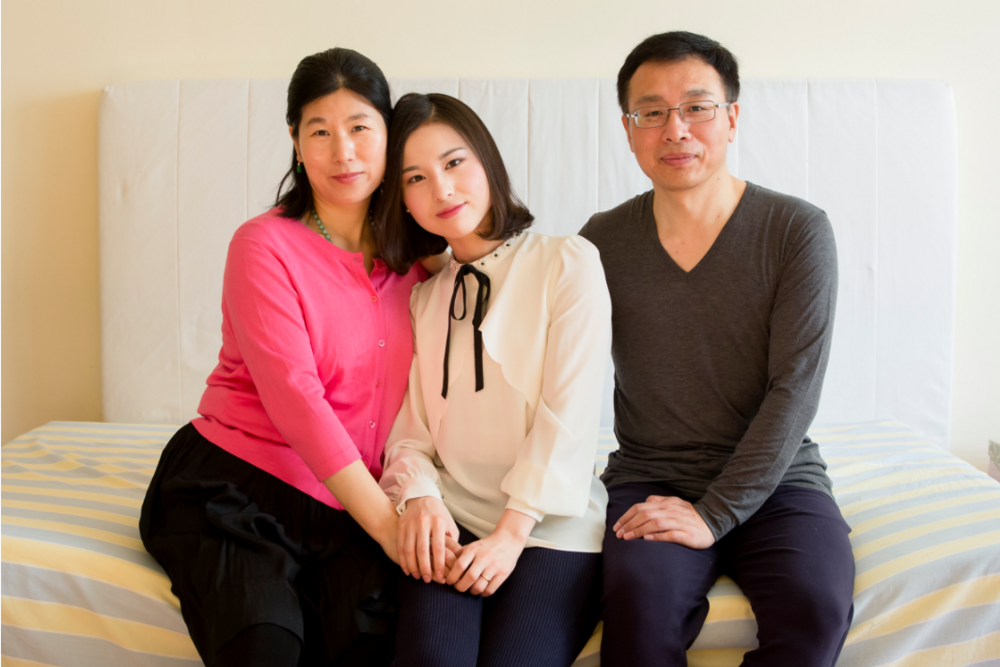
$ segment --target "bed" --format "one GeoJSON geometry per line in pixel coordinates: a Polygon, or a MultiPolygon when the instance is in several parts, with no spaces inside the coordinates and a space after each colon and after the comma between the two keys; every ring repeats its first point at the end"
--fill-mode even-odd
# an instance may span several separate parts
{"type": "MultiPolygon", "coordinates": [[[[740,131],[729,155],[731,169],[743,178],[808,199],[827,210],[837,233],[841,280],[833,353],[813,436],[829,464],[837,500],[851,527],[857,566],[854,621],[839,666],[1000,665],[1000,484],[948,453],[954,308],[956,202],[954,102],[946,84],[919,81],[753,80],[744,82],[740,131]],[[938,129],[934,145],[914,140],[929,125],[938,129]]],[[[99,158],[104,416],[108,423],[51,422],[2,447],[2,657],[5,665],[200,665],[163,571],[141,547],[136,526],[141,499],[164,442],[194,411],[219,349],[221,278],[227,242],[238,224],[266,208],[291,155],[283,120],[284,80],[145,81],[107,87],[101,104],[99,158]]],[[[590,215],[649,187],[623,141],[611,79],[392,79],[394,93],[439,91],[459,96],[479,112],[497,138],[516,189],[536,215],[541,233],[573,234],[590,215]]],[[[690,665],[729,667],[755,644],[755,624],[747,602],[733,582],[723,578],[712,588],[709,619],[689,654],[690,665]]],[[[614,446],[610,398],[605,398],[599,469],[614,446]]],[[[598,665],[599,629],[575,665],[598,665]]]]}

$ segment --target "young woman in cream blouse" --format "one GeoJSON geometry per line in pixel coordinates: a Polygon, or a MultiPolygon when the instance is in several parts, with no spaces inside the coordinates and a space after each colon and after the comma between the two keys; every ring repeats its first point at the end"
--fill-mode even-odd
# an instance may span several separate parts
{"type": "Polygon", "coordinates": [[[514,196],[500,155],[486,127],[470,108],[450,96],[409,94],[398,102],[390,132],[384,193],[375,228],[387,265],[404,273],[418,257],[452,247],[451,267],[414,289],[410,301],[415,347],[407,394],[386,444],[384,473],[380,484],[400,511],[398,542],[402,570],[395,665],[461,666],[569,666],[588,639],[599,616],[601,552],[607,494],[593,474],[604,372],[610,346],[610,301],[598,252],[582,237],[547,237],[525,231],[534,218],[514,196]]]}

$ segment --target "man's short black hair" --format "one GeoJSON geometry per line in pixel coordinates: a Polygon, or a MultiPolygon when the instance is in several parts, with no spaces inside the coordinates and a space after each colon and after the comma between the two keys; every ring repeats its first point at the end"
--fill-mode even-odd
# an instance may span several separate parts
{"type": "Polygon", "coordinates": [[[673,62],[683,60],[689,57],[696,57],[714,68],[719,74],[725,89],[726,102],[737,102],[740,88],[737,59],[731,52],[716,41],[704,36],[684,31],[673,31],[650,36],[633,49],[626,59],[618,74],[617,85],[618,100],[623,113],[629,114],[628,103],[630,82],[637,69],[646,62],[673,62]]]}

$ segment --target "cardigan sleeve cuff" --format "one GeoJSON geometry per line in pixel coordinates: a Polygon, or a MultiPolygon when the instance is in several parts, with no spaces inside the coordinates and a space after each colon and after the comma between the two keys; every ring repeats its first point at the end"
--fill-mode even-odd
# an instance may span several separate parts
{"type": "Polygon", "coordinates": [[[545,513],[541,512],[536,509],[531,507],[525,503],[511,497],[506,505],[506,509],[514,510],[524,514],[532,518],[537,522],[541,522],[545,518],[545,513]]]}

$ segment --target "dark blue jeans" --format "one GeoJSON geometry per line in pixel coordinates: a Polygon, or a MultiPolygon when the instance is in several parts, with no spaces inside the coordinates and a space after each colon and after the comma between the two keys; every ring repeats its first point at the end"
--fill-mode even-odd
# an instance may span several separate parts
{"type": "Polygon", "coordinates": [[[743,666],[831,667],[837,660],[853,616],[854,559],[848,536],[850,530],[834,501],[818,490],[781,485],[755,514],[708,549],[696,550],[670,543],[618,539],[610,528],[630,507],[651,495],[678,496],[667,485],[651,483],[626,483],[610,487],[603,560],[603,609],[604,631],[601,655],[601,667],[686,666],[686,652],[699,634],[709,609],[707,593],[720,574],[733,578],[750,601],[757,620],[759,647],[745,654],[743,666]]]}

